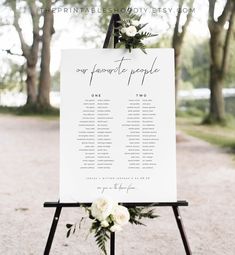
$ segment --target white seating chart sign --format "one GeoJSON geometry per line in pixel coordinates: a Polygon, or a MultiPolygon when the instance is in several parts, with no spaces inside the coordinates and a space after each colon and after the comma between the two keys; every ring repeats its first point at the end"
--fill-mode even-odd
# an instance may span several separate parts
{"type": "Polygon", "coordinates": [[[62,50],[61,75],[60,152],[60,202],[91,202],[100,197],[108,197],[119,202],[173,202],[177,201],[176,188],[175,99],[174,86],[174,54],[173,49],[147,49],[147,55],[139,49],[134,50],[130,53],[123,49],[100,49],[78,50],[62,50]]]}

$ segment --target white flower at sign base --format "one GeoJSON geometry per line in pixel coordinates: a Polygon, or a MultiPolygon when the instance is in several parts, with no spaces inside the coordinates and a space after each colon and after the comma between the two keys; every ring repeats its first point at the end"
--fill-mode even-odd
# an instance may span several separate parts
{"type": "Polygon", "coordinates": [[[91,212],[92,216],[102,222],[103,221],[107,219],[107,218],[112,212],[114,204],[109,200],[104,198],[100,198],[98,199],[92,203],[91,208],[91,212]]]}
{"type": "Polygon", "coordinates": [[[122,230],[121,226],[116,224],[114,225],[110,228],[111,233],[112,232],[117,232],[122,230]]]}
{"type": "Polygon", "coordinates": [[[124,27],[120,30],[121,32],[121,33],[125,34],[126,32],[126,27],[124,27]]]}
{"type": "MultiPolygon", "coordinates": [[[[123,226],[130,222],[131,224],[135,224],[144,225],[140,221],[141,218],[149,218],[153,219],[158,216],[153,214],[153,210],[146,211],[146,208],[127,208],[112,201],[105,198],[99,198],[92,203],[91,207],[84,206],[89,213],[89,217],[92,221],[92,224],[90,228],[90,232],[93,232],[98,246],[103,252],[104,255],[107,255],[106,247],[106,243],[110,236],[110,232],[116,232],[121,231],[123,226]],[[129,210],[131,213],[130,215],[129,210]]],[[[68,230],[67,235],[68,238],[71,233],[75,234],[76,228],[76,224],[65,224],[68,230]]],[[[82,219],[79,224],[80,227],[82,219]]]]}
{"type": "Polygon", "coordinates": [[[116,205],[118,206],[114,207],[112,214],[113,218],[115,223],[121,226],[125,225],[129,222],[130,218],[130,215],[128,209],[125,207],[120,205],[116,205]]]}
{"type": "Polygon", "coordinates": [[[126,35],[130,37],[134,37],[137,33],[137,30],[135,26],[130,26],[125,28],[126,32],[125,30],[126,35]]]}
{"type": "Polygon", "coordinates": [[[102,222],[101,220],[101,226],[105,228],[109,226],[109,224],[107,220],[103,220],[102,222]]]}

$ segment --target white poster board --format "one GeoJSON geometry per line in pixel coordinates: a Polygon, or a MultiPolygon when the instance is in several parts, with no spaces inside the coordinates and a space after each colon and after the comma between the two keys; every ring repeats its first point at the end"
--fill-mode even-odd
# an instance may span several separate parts
{"type": "Polygon", "coordinates": [[[87,50],[62,50],[61,77],[60,147],[60,202],[91,202],[100,196],[108,197],[119,202],[176,202],[176,158],[174,72],[174,64],[173,49],[147,49],[147,55],[137,48],[130,53],[122,49],[91,49],[87,50]]]}

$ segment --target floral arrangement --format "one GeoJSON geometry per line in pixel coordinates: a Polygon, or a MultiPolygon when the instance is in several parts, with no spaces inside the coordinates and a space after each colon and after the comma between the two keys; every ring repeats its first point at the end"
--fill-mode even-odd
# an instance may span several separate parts
{"type": "Polygon", "coordinates": [[[116,44],[116,48],[125,48],[129,50],[131,53],[131,49],[138,48],[139,48],[146,54],[145,48],[146,48],[143,42],[142,41],[143,39],[155,36],[157,36],[157,34],[152,34],[148,32],[146,32],[140,31],[149,23],[141,24],[140,22],[141,16],[138,16],[134,14],[129,14],[131,15],[127,18],[120,21],[119,20],[120,25],[118,28],[118,33],[115,35],[119,37],[120,42],[116,44]]]}
{"type": "MultiPolygon", "coordinates": [[[[107,255],[106,247],[106,243],[110,237],[110,233],[115,232],[121,231],[124,226],[129,222],[132,224],[140,225],[144,225],[140,220],[143,218],[148,218],[152,219],[158,217],[158,215],[155,215],[153,210],[146,207],[138,207],[128,208],[122,205],[117,204],[110,200],[105,198],[99,198],[92,203],[91,207],[83,206],[88,213],[89,217],[92,221],[92,224],[90,229],[90,233],[93,232],[98,246],[103,252],[106,255],[107,255]]],[[[67,237],[69,237],[71,233],[74,234],[77,228],[77,224],[67,224],[66,226],[68,230],[67,233],[67,237]]],[[[79,228],[81,227],[81,223],[84,218],[82,218],[79,224],[79,228]]]]}

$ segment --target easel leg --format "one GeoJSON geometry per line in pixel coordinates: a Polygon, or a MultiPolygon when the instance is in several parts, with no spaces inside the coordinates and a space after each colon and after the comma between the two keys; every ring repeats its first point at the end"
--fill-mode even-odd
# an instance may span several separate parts
{"type": "Polygon", "coordinates": [[[192,255],[190,248],[189,243],[187,239],[186,232],[185,232],[181,216],[179,210],[178,206],[172,206],[172,207],[176,221],[180,232],[183,243],[185,250],[186,254],[188,255],[192,255]]]}
{"type": "Polygon", "coordinates": [[[110,255],[115,255],[115,234],[113,231],[110,236],[110,255]]]}
{"type": "Polygon", "coordinates": [[[46,246],[44,251],[44,255],[49,255],[50,251],[54,236],[56,230],[60,215],[62,209],[63,208],[59,206],[57,207],[56,208],[55,213],[53,219],[51,227],[47,241],[46,246]]]}

